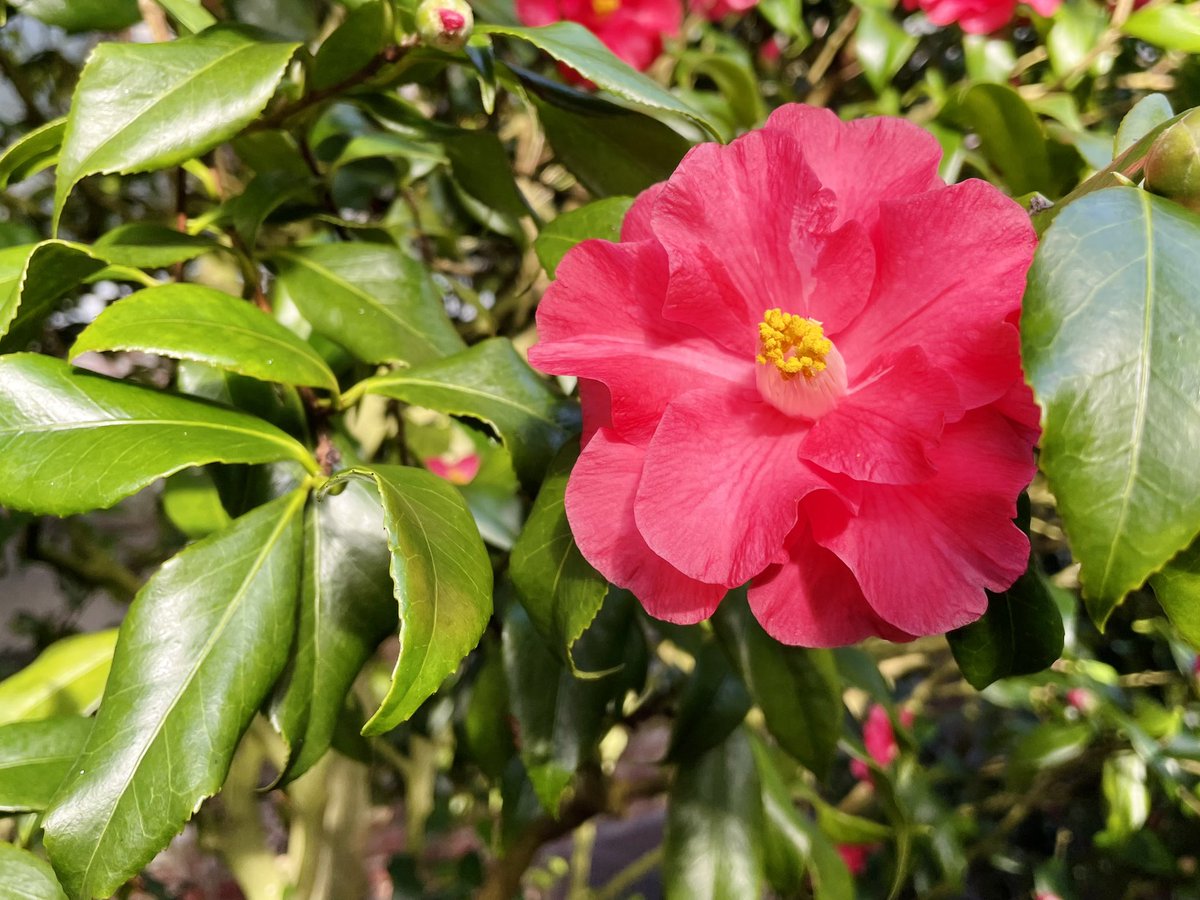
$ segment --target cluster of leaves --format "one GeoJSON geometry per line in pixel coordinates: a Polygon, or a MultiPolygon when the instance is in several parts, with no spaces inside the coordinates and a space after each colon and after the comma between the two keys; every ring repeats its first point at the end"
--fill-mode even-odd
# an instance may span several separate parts
{"type": "Polygon", "coordinates": [[[192,817],[250,896],[352,896],[368,802],[402,796],[408,844],[390,871],[398,893],[508,898],[525,882],[554,880],[541,846],[571,833],[579,856],[586,822],[666,794],[666,836],[600,892],[614,897],[652,868],[675,896],[854,895],[838,845],[882,846],[864,876],[921,896],[954,895],[967,883],[1015,893],[1037,885],[1065,896],[1122,875],[1169,884],[1188,875],[1174,860],[1198,853],[1180,834],[1194,821],[1197,717],[1189,642],[1200,642],[1200,512],[1189,452],[1200,436],[1191,346],[1200,329],[1194,296],[1200,219],[1137,185],[1152,145],[1199,100],[1189,58],[1200,27],[1182,6],[1108,10],[1081,0],[1002,39],[930,29],[886,3],[792,5],[770,1],[729,28],[691,23],[661,80],[630,71],[579,25],[521,28],[504,2],[476,3],[477,35],[461,53],[421,47],[406,2],[20,2],[13,6],[0,59],[27,113],[0,160],[6,209],[0,272],[0,541],[24,532],[27,551],[50,516],[86,521],[154,484],[169,533],[143,584],[117,560],[55,556],[66,577],[136,594],[119,629],[63,638],[0,686],[1,878],[37,897],[109,897],[142,871],[192,817]],[[541,378],[522,359],[539,290],[570,246],[588,237],[614,237],[633,194],[666,177],[691,145],[759,125],[770,104],[797,99],[829,103],[847,114],[908,113],[940,138],[946,179],[983,175],[1034,207],[1043,239],[1031,277],[1022,329],[1028,376],[1045,411],[1042,471],[1027,523],[1036,540],[1030,571],[975,624],[942,641],[831,652],[782,647],[766,637],[735,592],[706,626],[682,630],[647,620],[632,597],[606,584],[575,549],[562,504],[580,425],[571,385],[541,378]],[[896,695],[920,718],[891,762],[867,755],[854,720],[876,703],[896,714],[896,695]],[[14,58],[39,21],[78,34],[136,28],[97,43],[67,97],[73,37],[29,67],[14,58]],[[261,815],[267,805],[284,812],[295,858],[276,866],[261,815]],[[471,455],[481,464],[470,484],[455,485],[420,464],[471,455]],[[454,858],[422,853],[426,835],[472,834],[454,858]],[[583,75],[596,91],[564,86],[555,62],[583,75]],[[870,765],[869,782],[848,777],[847,756],[870,765]],[[1108,637],[1074,614],[1079,585],[1088,611],[1108,637]],[[1008,678],[964,702],[960,672],[977,689],[1008,678]],[[1177,629],[1156,617],[1147,579],[1177,629]],[[1044,835],[1097,835],[1068,848],[1044,835]],[[276,791],[254,798],[264,770],[276,791]]]}

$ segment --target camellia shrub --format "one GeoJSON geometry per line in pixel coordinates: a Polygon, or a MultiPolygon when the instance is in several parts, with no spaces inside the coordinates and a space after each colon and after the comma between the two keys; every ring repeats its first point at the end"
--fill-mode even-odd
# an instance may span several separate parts
{"type": "Polygon", "coordinates": [[[0,171],[0,604],[12,629],[0,657],[0,897],[488,898],[1200,897],[1200,466],[1200,68],[1200,16],[1169,2],[854,2],[626,0],[157,0],[10,1],[0,39],[7,107],[0,171]],[[66,601],[16,597],[18,575],[51,571],[66,601]],[[81,626],[82,607],[100,593],[116,603],[96,626],[81,626]]]}

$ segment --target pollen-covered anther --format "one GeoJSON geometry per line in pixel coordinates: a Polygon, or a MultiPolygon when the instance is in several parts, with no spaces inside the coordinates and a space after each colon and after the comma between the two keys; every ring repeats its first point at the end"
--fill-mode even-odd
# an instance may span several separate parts
{"type": "Polygon", "coordinates": [[[789,415],[815,419],[832,409],[846,390],[846,377],[844,361],[831,340],[825,337],[822,324],[815,320],[775,308],[766,310],[758,327],[759,334],[756,379],[762,398],[777,409],[789,415]]]}
{"type": "Polygon", "coordinates": [[[618,10],[621,5],[621,0],[592,0],[592,9],[595,15],[602,16],[610,15],[618,10]]]}

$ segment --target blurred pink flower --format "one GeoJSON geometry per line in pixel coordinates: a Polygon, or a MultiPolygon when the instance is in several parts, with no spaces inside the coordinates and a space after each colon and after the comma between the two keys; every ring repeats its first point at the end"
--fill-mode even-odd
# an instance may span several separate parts
{"type": "MultiPolygon", "coordinates": [[[[663,38],[678,34],[683,15],[682,0],[515,0],[517,16],[523,24],[533,26],[545,25],[564,20],[577,22],[588,28],[618,57],[638,70],[646,70],[662,52],[663,38]]],[[[576,73],[573,80],[581,80],[576,73]]]]}
{"type": "Polygon", "coordinates": [[[872,844],[868,845],[852,844],[839,844],[835,847],[853,877],[858,877],[865,870],[870,857],[878,849],[878,845],[872,844]]]}
{"type": "MultiPolygon", "coordinates": [[[[873,704],[863,725],[863,737],[866,750],[874,762],[881,768],[885,768],[892,763],[899,754],[899,745],[896,739],[891,720],[885,707],[879,704],[873,704]]],[[[871,773],[866,763],[858,759],[853,759],[850,763],[851,774],[860,781],[871,781],[871,773]]],[[[900,723],[907,728],[911,727],[913,715],[909,709],[900,712],[900,723]]]]}
{"type": "Polygon", "coordinates": [[[425,460],[426,467],[434,474],[456,485],[467,485],[477,476],[480,466],[480,457],[476,454],[472,453],[458,459],[450,459],[446,457],[433,457],[425,460]]]}
{"type": "Polygon", "coordinates": [[[877,118],[845,123],[828,111],[792,104],[775,111],[764,127],[726,144],[693,147],[668,181],[642,192],[625,219],[621,243],[587,240],[567,253],[537,312],[540,340],[528,357],[542,371],[580,376],[586,444],[566,491],[566,513],[582,554],[613,583],[633,591],[651,615],[679,624],[708,618],[727,591],[750,581],[749,605],[768,633],[788,644],[836,647],[873,635],[901,641],[964,626],[986,610],[985,589],[1005,590],[1026,567],[1029,541],[1013,523],[1017,496],[1033,476],[1039,414],[1021,374],[1016,323],[1035,237],[1024,209],[977,179],[948,187],[937,176],[940,148],[931,135],[903,119],[877,118]]]}
{"type": "MultiPolygon", "coordinates": [[[[920,8],[933,23],[942,26],[957,22],[964,31],[973,34],[987,34],[998,30],[1013,19],[1018,0],[904,0],[904,7],[911,11],[920,8]]],[[[1051,16],[1061,4],[1063,0],[1026,0],[1038,15],[1051,16]]]]}
{"type": "Polygon", "coordinates": [[[711,21],[717,21],[733,13],[742,13],[756,6],[759,0],[690,0],[690,7],[695,11],[703,15],[711,21]]]}
{"type": "Polygon", "coordinates": [[[1066,703],[1071,707],[1085,714],[1092,712],[1097,706],[1097,702],[1096,698],[1092,692],[1084,688],[1072,688],[1066,692],[1066,703]]]}

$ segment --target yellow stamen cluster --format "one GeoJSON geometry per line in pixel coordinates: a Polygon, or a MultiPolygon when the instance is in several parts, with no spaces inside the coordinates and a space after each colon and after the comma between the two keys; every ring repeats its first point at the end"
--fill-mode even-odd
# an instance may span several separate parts
{"type": "Polygon", "coordinates": [[[599,16],[604,16],[615,12],[621,7],[621,0],[592,0],[592,8],[594,13],[599,16]]]}
{"type": "Polygon", "coordinates": [[[834,346],[824,335],[821,323],[774,308],[764,312],[762,321],[759,325],[760,351],[756,358],[758,363],[764,365],[773,364],[786,380],[801,374],[810,378],[826,369],[825,357],[834,346]]]}

